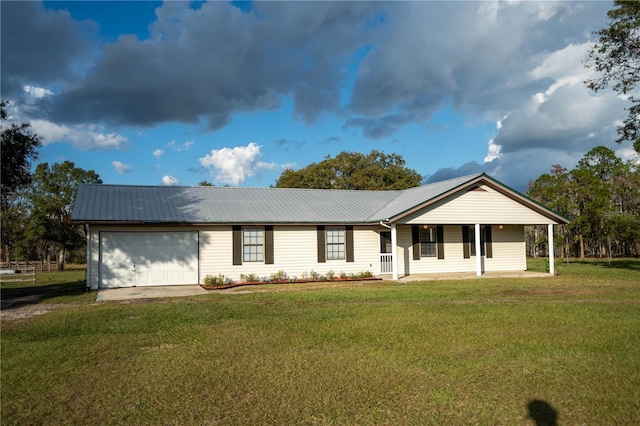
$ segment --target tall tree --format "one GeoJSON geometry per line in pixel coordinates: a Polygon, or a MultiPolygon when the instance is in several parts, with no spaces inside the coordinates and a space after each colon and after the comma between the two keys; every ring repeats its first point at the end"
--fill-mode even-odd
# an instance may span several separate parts
{"type": "MultiPolygon", "coordinates": [[[[570,186],[570,176],[567,169],[557,164],[552,166],[550,173],[542,175],[534,181],[529,183],[528,195],[567,218],[573,216],[571,198],[567,196],[570,186]]],[[[571,241],[567,225],[558,225],[556,229],[558,236],[556,243],[562,243],[564,257],[570,257],[570,251],[571,241]]],[[[547,247],[547,233],[535,226],[530,243],[533,243],[536,249],[531,253],[536,256],[538,244],[542,247],[547,247]]]]}
{"type": "MultiPolygon", "coordinates": [[[[578,207],[579,214],[572,224],[579,229],[580,238],[586,237],[590,239],[593,254],[600,256],[606,252],[610,254],[610,219],[613,207],[612,200],[612,187],[614,178],[619,174],[622,161],[616,156],[614,151],[603,146],[598,146],[587,152],[579,162],[576,168],[571,172],[575,197],[578,207]]],[[[582,258],[585,253],[581,252],[582,258]]]]}
{"type": "Polygon", "coordinates": [[[599,40],[589,52],[585,60],[585,66],[596,70],[602,75],[598,78],[585,81],[586,85],[596,92],[612,84],[612,88],[618,93],[627,97],[632,105],[628,109],[628,116],[618,128],[618,143],[627,140],[632,142],[636,151],[640,153],[640,99],[636,95],[640,79],[640,1],[615,0],[613,9],[607,13],[610,20],[609,26],[598,31],[599,40]]]}
{"type": "Polygon", "coordinates": [[[41,145],[41,137],[31,131],[31,127],[29,123],[16,124],[12,123],[7,127],[5,123],[7,116],[5,108],[7,104],[3,100],[0,104],[0,118],[2,122],[1,145],[1,177],[0,184],[2,191],[3,199],[20,187],[30,184],[31,180],[31,162],[36,160],[38,156],[37,150],[41,145]]]}
{"type": "Polygon", "coordinates": [[[101,179],[93,170],[87,171],[81,168],[76,167],[73,162],[66,161],[51,166],[47,163],[42,163],[37,166],[33,178],[33,186],[31,194],[32,209],[31,214],[31,231],[36,234],[34,238],[54,243],[58,249],[58,266],[60,270],[64,269],[65,255],[68,250],[83,246],[83,232],[81,227],[71,223],[71,215],[77,191],[78,185],[82,183],[102,183],[101,179]]]}
{"type": "Polygon", "coordinates": [[[420,185],[422,181],[421,175],[415,171],[406,167],[404,159],[399,154],[385,154],[373,149],[368,155],[354,152],[342,152],[335,157],[328,156],[322,161],[318,163],[313,163],[304,168],[297,170],[288,169],[283,172],[274,185],[279,188],[306,188],[329,189],[378,190],[395,190],[404,189],[420,185]]]}
{"type": "MultiPolygon", "coordinates": [[[[592,256],[637,256],[640,252],[640,166],[632,161],[622,162],[611,149],[599,146],[586,153],[575,168],[568,172],[560,166],[553,166],[551,174],[544,174],[530,184],[528,195],[572,219],[568,227],[557,227],[558,235],[565,245],[567,252],[570,247],[574,248],[574,253],[581,257],[592,256]]],[[[534,229],[528,241],[537,243],[537,236],[534,229]]],[[[545,239],[544,234],[540,233],[539,237],[545,239]]]]}
{"type": "Polygon", "coordinates": [[[0,104],[1,153],[0,198],[0,212],[2,223],[0,232],[2,245],[1,250],[3,260],[10,260],[17,243],[23,238],[26,225],[27,212],[24,201],[24,193],[27,187],[31,182],[31,163],[37,159],[38,154],[37,150],[41,145],[41,137],[33,133],[29,123],[16,124],[7,122],[6,104],[3,100],[0,104]]]}

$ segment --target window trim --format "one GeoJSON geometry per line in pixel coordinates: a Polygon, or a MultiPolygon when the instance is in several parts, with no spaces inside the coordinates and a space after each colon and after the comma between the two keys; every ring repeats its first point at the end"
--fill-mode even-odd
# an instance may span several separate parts
{"type": "Polygon", "coordinates": [[[249,263],[256,263],[265,262],[265,231],[264,227],[242,227],[242,261],[249,263]],[[245,233],[248,231],[258,231],[260,232],[259,236],[261,241],[260,243],[251,244],[247,244],[245,238],[245,233]],[[255,253],[248,252],[244,249],[247,247],[260,247],[261,249],[259,252],[255,253]],[[247,259],[247,255],[251,256],[255,254],[258,255],[256,259],[247,259]]]}
{"type": "Polygon", "coordinates": [[[326,257],[325,257],[327,261],[342,260],[347,260],[347,244],[346,227],[327,227],[325,230],[325,249],[326,257]],[[330,232],[335,232],[340,233],[340,238],[341,242],[330,242],[330,232]],[[338,250],[337,252],[329,250],[330,246],[342,247],[342,250],[338,250]],[[341,257],[332,257],[330,253],[341,253],[341,257]]]}
{"type": "Polygon", "coordinates": [[[437,232],[436,227],[428,224],[426,229],[423,225],[423,227],[419,228],[419,233],[420,255],[421,258],[430,258],[438,256],[438,243],[437,232]],[[429,234],[428,236],[434,238],[429,238],[429,241],[424,240],[423,237],[425,234],[429,234]],[[425,248],[429,247],[429,254],[425,254],[425,248]]]}
{"type": "Polygon", "coordinates": [[[439,260],[445,259],[444,230],[444,225],[434,225],[426,224],[424,225],[412,225],[412,236],[413,260],[419,261],[424,257],[426,258],[435,257],[439,260]],[[427,242],[427,244],[435,244],[435,254],[428,256],[422,256],[422,245],[424,244],[421,237],[424,229],[433,229],[434,234],[435,240],[431,242],[427,242]],[[424,228],[425,225],[429,228],[424,228]]]}

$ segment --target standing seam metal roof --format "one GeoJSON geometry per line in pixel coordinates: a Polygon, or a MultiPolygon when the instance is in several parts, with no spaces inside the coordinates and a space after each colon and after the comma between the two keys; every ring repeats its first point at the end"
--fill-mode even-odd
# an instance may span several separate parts
{"type": "Polygon", "coordinates": [[[475,174],[399,191],[332,190],[328,189],[261,188],[144,186],[83,184],[79,186],[72,218],[77,222],[93,223],[97,222],[146,223],[370,223],[388,220],[430,200],[457,188],[483,175],[475,174]]]}

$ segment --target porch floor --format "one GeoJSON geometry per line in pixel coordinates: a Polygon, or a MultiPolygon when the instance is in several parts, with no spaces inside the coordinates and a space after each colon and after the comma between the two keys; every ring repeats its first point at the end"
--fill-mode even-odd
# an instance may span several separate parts
{"type": "MultiPolygon", "coordinates": [[[[543,272],[521,271],[492,271],[490,272],[485,272],[482,276],[478,277],[475,272],[447,273],[412,274],[399,277],[399,282],[420,281],[445,280],[474,279],[499,278],[532,278],[536,277],[540,278],[545,277],[552,277],[551,274],[543,272]]],[[[391,279],[391,275],[381,275],[382,279],[391,279]]]]}

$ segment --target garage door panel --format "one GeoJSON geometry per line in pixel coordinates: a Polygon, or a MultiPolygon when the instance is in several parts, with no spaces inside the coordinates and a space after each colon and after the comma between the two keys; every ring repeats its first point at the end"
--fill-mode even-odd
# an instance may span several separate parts
{"type": "Polygon", "coordinates": [[[100,286],[104,288],[114,287],[197,284],[198,278],[198,235],[197,231],[179,232],[101,232],[101,243],[100,286]]]}

